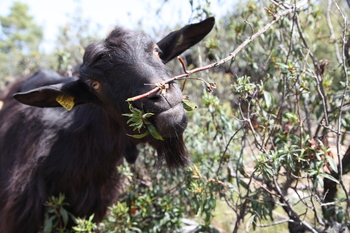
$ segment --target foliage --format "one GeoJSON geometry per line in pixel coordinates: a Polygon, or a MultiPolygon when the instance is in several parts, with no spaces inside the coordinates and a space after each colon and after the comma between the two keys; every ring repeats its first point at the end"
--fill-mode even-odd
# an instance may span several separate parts
{"type": "Polygon", "coordinates": [[[99,34],[100,27],[98,24],[94,24],[89,20],[83,18],[81,12],[83,11],[78,7],[76,10],[75,14],[71,17],[70,21],[59,27],[59,32],[57,38],[55,50],[55,56],[56,60],[52,67],[53,69],[66,72],[66,75],[71,75],[77,72],[77,66],[79,66],[82,61],[83,56],[85,47],[89,45],[93,41],[100,39],[99,34]]]}
{"type": "MultiPolygon", "coordinates": [[[[121,197],[118,203],[110,207],[111,213],[100,226],[103,232],[164,232],[171,228],[176,233],[181,224],[181,220],[187,207],[181,204],[181,197],[187,190],[183,187],[178,189],[179,185],[184,181],[179,180],[176,174],[167,173],[164,168],[157,173],[148,174],[142,165],[155,166],[155,160],[153,155],[149,158],[145,158],[142,163],[130,168],[125,167],[124,172],[129,173],[129,184],[126,189],[126,191],[121,197]]],[[[148,148],[149,152],[152,151],[148,148]]]]}
{"type": "Polygon", "coordinates": [[[56,229],[61,232],[63,232],[66,228],[69,218],[69,214],[65,208],[65,207],[69,204],[64,202],[64,198],[65,198],[63,194],[60,194],[59,197],[50,197],[47,203],[46,202],[47,210],[45,215],[45,219],[43,232],[45,233],[49,233],[56,229]]]}
{"type": "Polygon", "coordinates": [[[129,117],[128,121],[127,122],[131,128],[132,127],[133,127],[133,131],[138,131],[139,134],[142,130],[146,130],[147,131],[139,135],[128,135],[136,139],[140,139],[150,134],[153,137],[158,140],[164,140],[155,127],[148,119],[154,115],[153,113],[148,113],[134,107],[129,103],[129,108],[131,112],[132,113],[122,114],[125,116],[129,117]]]}
{"type": "Polygon", "coordinates": [[[12,81],[11,77],[21,76],[32,72],[38,68],[43,55],[39,51],[39,45],[43,38],[43,33],[41,27],[35,24],[33,17],[29,15],[29,8],[27,5],[20,2],[14,2],[13,6],[10,9],[10,14],[7,16],[0,16],[1,29],[0,36],[0,89],[2,89],[7,81],[12,81]]]}
{"type": "Polygon", "coordinates": [[[46,209],[44,225],[43,233],[58,232],[66,233],[70,232],[81,233],[89,233],[94,232],[94,229],[96,229],[96,224],[92,222],[94,215],[90,216],[88,220],[77,218],[67,211],[66,208],[69,204],[65,202],[65,197],[62,193],[57,197],[53,197],[55,196],[50,197],[46,205],[47,209],[46,209]],[[70,229],[68,226],[69,221],[74,221],[77,225],[70,229]]]}
{"type": "MultiPolygon", "coordinates": [[[[203,133],[210,136],[204,140],[216,139],[221,133],[221,139],[226,139],[222,145],[213,145],[223,151],[211,153],[209,159],[201,149],[199,164],[204,165],[203,169],[220,181],[233,186],[222,194],[228,206],[235,212],[233,233],[243,229],[239,226],[246,220],[247,227],[255,229],[264,226],[264,222],[275,222],[275,212],[281,208],[285,213],[285,217],[276,221],[280,223],[288,223],[289,232],[317,231],[316,229],[348,224],[349,215],[343,211],[347,198],[341,200],[330,212],[325,203],[330,200],[325,197],[340,184],[338,191],[340,196],[347,196],[347,189],[342,185],[336,160],[341,161],[343,156],[339,150],[335,156],[330,147],[333,142],[333,148],[340,147],[340,132],[347,129],[347,114],[334,110],[348,102],[347,78],[345,58],[340,55],[346,41],[347,37],[343,32],[347,26],[342,23],[333,27],[337,29],[338,38],[334,44],[325,43],[325,39],[318,40],[313,34],[316,30],[320,35],[330,34],[320,25],[320,17],[328,12],[322,6],[311,4],[291,16],[284,17],[261,37],[246,46],[233,62],[217,69],[227,73],[220,77],[218,73],[210,75],[218,84],[218,91],[214,93],[223,104],[217,104],[212,119],[206,124],[208,131],[203,133]],[[223,117],[237,121],[229,130],[216,123],[222,121],[223,117]],[[206,166],[207,160],[219,157],[217,161],[206,166]],[[226,114],[220,108],[229,102],[226,114]],[[343,218],[331,217],[330,213],[338,217],[338,210],[343,218]],[[338,86],[336,80],[342,80],[338,86]],[[335,138],[331,142],[328,138],[335,138]]],[[[208,59],[223,58],[236,47],[269,22],[270,13],[262,10],[264,5],[274,11],[279,11],[278,7],[261,2],[247,2],[230,17],[225,17],[223,24],[228,33],[215,35],[207,44],[208,59]]],[[[337,6],[332,4],[332,10],[338,11],[337,6]]],[[[202,118],[193,122],[205,122],[202,118]]],[[[204,105],[209,111],[212,106],[204,105]]],[[[328,22],[335,23],[333,18],[328,22]]],[[[195,134],[196,139],[202,139],[195,134]]]]}

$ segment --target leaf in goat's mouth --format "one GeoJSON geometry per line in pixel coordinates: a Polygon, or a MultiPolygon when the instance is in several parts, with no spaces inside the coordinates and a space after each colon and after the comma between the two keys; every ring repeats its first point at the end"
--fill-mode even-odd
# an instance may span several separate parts
{"type": "Polygon", "coordinates": [[[191,111],[198,108],[195,104],[189,101],[184,99],[183,101],[182,99],[182,102],[183,106],[186,111],[191,111]]]}
{"type": "Polygon", "coordinates": [[[129,103],[129,108],[131,112],[132,113],[124,114],[122,115],[130,118],[127,122],[127,124],[131,127],[133,127],[133,131],[137,131],[140,132],[142,128],[146,128],[147,132],[137,135],[131,135],[127,134],[127,135],[137,139],[141,139],[150,134],[153,137],[158,140],[164,140],[155,127],[148,119],[156,114],[152,113],[148,113],[144,111],[134,107],[130,104],[129,103]]]}
{"type": "Polygon", "coordinates": [[[151,135],[153,137],[158,140],[164,140],[161,135],[160,135],[158,131],[153,124],[149,123],[151,124],[147,124],[146,126],[148,131],[151,135]]]}

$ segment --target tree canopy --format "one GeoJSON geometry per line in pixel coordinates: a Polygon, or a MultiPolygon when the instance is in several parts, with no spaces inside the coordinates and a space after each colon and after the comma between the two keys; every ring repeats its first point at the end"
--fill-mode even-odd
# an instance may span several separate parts
{"type": "Polygon", "coordinates": [[[36,69],[38,69],[42,56],[39,49],[39,46],[43,38],[43,32],[41,27],[34,22],[34,18],[29,13],[29,6],[20,2],[14,2],[13,6],[10,9],[10,14],[7,16],[0,16],[1,29],[0,40],[0,75],[3,80],[10,76],[15,77],[22,76],[34,71],[36,69]]]}

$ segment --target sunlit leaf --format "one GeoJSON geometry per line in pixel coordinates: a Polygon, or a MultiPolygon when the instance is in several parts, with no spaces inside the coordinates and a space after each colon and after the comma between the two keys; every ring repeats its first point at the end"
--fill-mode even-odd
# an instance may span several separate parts
{"type": "Polygon", "coordinates": [[[324,173],[321,175],[330,180],[331,180],[336,183],[339,184],[339,181],[331,175],[326,173],[324,173]]]}
{"type": "Polygon", "coordinates": [[[251,226],[254,222],[255,216],[256,215],[252,215],[248,220],[246,224],[246,231],[249,232],[250,232],[251,226]]]}
{"type": "Polygon", "coordinates": [[[265,103],[267,108],[270,108],[272,104],[272,97],[271,93],[264,91],[263,92],[265,103]]]}
{"type": "Polygon", "coordinates": [[[184,107],[186,111],[191,111],[197,108],[197,106],[193,103],[192,103],[187,100],[183,100],[182,102],[184,107]]]}
{"type": "Polygon", "coordinates": [[[326,156],[326,159],[329,164],[331,168],[334,172],[338,173],[338,168],[333,158],[329,156],[326,156]]]}

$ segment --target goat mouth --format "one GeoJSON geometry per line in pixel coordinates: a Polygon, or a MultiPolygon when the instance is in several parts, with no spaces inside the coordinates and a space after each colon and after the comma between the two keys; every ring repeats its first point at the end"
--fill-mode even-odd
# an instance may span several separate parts
{"type": "Polygon", "coordinates": [[[184,108],[183,107],[182,102],[181,102],[171,108],[168,109],[157,114],[153,117],[152,122],[155,126],[162,137],[169,138],[173,137],[177,137],[178,135],[183,133],[187,126],[188,119],[184,108]]]}

